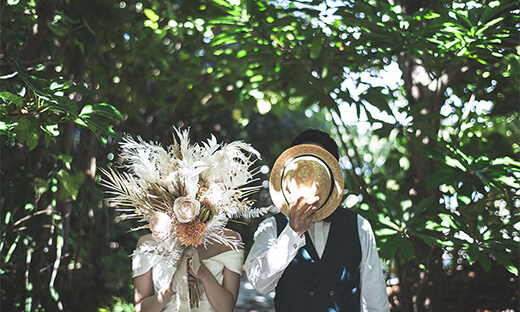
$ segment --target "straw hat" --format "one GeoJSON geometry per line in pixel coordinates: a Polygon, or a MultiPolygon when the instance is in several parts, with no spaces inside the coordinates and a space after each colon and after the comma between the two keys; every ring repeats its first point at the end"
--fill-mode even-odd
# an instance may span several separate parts
{"type": "Polygon", "coordinates": [[[342,199],[344,184],[343,174],[338,162],[335,157],[323,148],[313,144],[301,144],[292,147],[283,152],[276,161],[272,169],[269,184],[270,194],[273,202],[282,213],[287,216],[290,207],[290,203],[301,197],[312,198],[319,195],[318,209],[314,215],[313,222],[323,220],[335,211],[342,199]]]}

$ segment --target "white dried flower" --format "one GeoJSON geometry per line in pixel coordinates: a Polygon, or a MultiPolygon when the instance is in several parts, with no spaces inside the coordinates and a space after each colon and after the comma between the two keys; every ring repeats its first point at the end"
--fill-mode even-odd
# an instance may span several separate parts
{"type": "Polygon", "coordinates": [[[179,197],[175,199],[174,204],[173,210],[177,218],[180,223],[187,223],[191,221],[199,214],[200,210],[200,202],[193,198],[189,197],[179,197]]]}
{"type": "Polygon", "coordinates": [[[174,193],[174,184],[177,180],[177,177],[175,173],[173,172],[172,172],[167,175],[161,178],[157,183],[167,189],[170,193],[174,193]]]}
{"type": "Polygon", "coordinates": [[[172,221],[171,219],[166,213],[162,212],[156,212],[153,217],[150,221],[150,229],[155,237],[159,238],[160,239],[167,239],[172,228],[172,221]]]}

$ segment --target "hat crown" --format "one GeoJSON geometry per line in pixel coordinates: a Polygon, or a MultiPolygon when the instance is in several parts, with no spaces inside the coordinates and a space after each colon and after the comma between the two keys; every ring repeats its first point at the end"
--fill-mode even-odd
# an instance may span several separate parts
{"type": "Polygon", "coordinates": [[[283,186],[282,191],[288,203],[295,201],[300,197],[308,199],[314,198],[316,195],[320,198],[317,205],[319,207],[326,202],[333,186],[331,173],[326,164],[320,159],[311,155],[303,155],[290,160],[284,169],[282,176],[282,182],[283,186]]]}
{"type": "Polygon", "coordinates": [[[292,147],[284,151],[275,162],[272,169],[269,181],[269,189],[271,198],[276,206],[284,215],[288,215],[291,204],[300,197],[304,197],[311,199],[318,194],[319,200],[317,204],[318,210],[314,213],[313,221],[319,221],[329,216],[339,205],[342,199],[344,183],[342,170],[336,158],[322,147],[312,144],[301,144],[292,147]]]}

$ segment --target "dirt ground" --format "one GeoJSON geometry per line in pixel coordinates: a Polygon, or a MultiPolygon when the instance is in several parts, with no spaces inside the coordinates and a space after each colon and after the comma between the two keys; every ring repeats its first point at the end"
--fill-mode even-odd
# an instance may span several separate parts
{"type": "Polygon", "coordinates": [[[273,301],[274,295],[274,291],[273,291],[266,295],[263,295],[254,290],[250,283],[247,280],[244,273],[241,279],[241,285],[237,302],[234,312],[269,312],[274,311],[274,305],[273,301]]]}

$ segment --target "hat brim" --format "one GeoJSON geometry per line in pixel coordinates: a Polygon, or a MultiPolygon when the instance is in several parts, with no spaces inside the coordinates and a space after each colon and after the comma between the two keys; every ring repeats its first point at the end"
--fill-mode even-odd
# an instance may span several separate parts
{"type": "Polygon", "coordinates": [[[274,204],[284,215],[288,216],[290,205],[287,201],[282,189],[283,185],[283,173],[287,165],[294,159],[303,156],[313,156],[324,162],[330,171],[331,175],[331,189],[328,197],[324,203],[318,209],[315,213],[313,218],[313,222],[323,220],[333,213],[339,206],[343,197],[344,183],[343,173],[339,164],[335,157],[323,148],[312,144],[301,144],[290,148],[283,152],[277,159],[272,169],[269,181],[269,189],[271,198],[274,204]]]}

